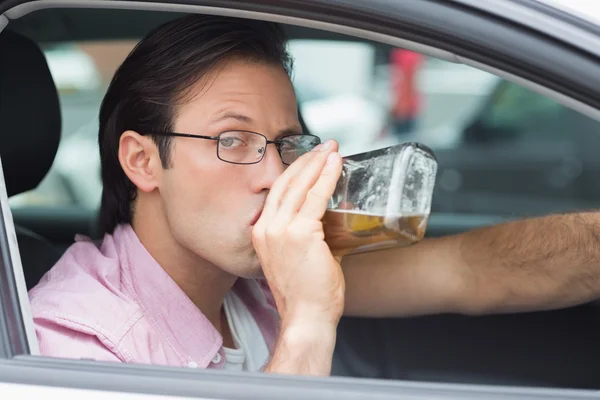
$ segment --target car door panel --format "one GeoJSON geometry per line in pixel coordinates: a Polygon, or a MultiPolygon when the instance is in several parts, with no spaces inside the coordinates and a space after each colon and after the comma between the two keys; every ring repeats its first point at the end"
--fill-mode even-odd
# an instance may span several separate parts
{"type": "Polygon", "coordinates": [[[372,319],[364,318],[343,318],[338,329],[338,342],[335,355],[334,372],[341,375],[391,379],[484,384],[489,385],[502,384],[517,386],[598,388],[600,361],[600,342],[596,339],[600,328],[600,309],[595,303],[585,305],[561,310],[504,315],[469,316],[455,315],[439,315],[409,318],[372,319]]]}

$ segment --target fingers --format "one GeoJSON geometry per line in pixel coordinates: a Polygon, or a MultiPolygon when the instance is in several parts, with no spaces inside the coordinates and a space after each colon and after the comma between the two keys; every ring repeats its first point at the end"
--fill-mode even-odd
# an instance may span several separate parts
{"type": "Polygon", "coordinates": [[[273,220],[280,210],[282,204],[286,203],[286,213],[295,208],[294,213],[300,207],[310,186],[315,183],[326,161],[327,154],[338,147],[336,141],[328,141],[313,150],[303,155],[289,166],[277,180],[271,188],[265,204],[261,218],[264,222],[273,220]],[[286,199],[290,190],[292,193],[292,198],[286,199]],[[301,200],[297,200],[299,196],[301,200]],[[299,202],[300,204],[294,205],[299,202]]]}
{"type": "Polygon", "coordinates": [[[326,210],[328,203],[334,192],[342,170],[342,161],[340,155],[336,152],[331,152],[321,174],[316,182],[308,192],[305,200],[300,210],[298,215],[307,218],[321,220],[326,210]]]}
{"type": "Polygon", "coordinates": [[[332,143],[330,147],[316,155],[306,164],[302,170],[298,170],[296,175],[288,182],[287,189],[280,200],[280,205],[276,219],[288,220],[296,215],[304,203],[311,188],[315,185],[322,173],[327,160],[328,155],[337,149],[337,144],[332,143]]]}

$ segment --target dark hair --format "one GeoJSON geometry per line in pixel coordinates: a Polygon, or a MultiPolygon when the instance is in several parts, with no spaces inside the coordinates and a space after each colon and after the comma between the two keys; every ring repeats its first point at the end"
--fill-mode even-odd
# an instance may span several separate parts
{"type": "MultiPolygon", "coordinates": [[[[281,65],[290,75],[292,66],[292,60],[286,49],[286,38],[280,26],[274,23],[217,16],[191,15],[168,22],[156,28],[138,43],[115,73],[102,103],[99,118],[99,141],[103,187],[99,217],[99,229],[101,234],[112,233],[118,224],[131,222],[133,206],[137,191],[135,186],[125,174],[118,160],[119,139],[124,131],[133,130],[140,133],[172,130],[174,109],[186,99],[186,90],[221,63],[231,59],[239,59],[281,65]]],[[[152,136],[158,148],[163,168],[168,168],[170,164],[170,137],[152,136]]]]}

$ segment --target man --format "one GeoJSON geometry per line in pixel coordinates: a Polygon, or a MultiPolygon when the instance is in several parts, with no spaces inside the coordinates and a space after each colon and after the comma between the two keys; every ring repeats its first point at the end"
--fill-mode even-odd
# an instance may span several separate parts
{"type": "Polygon", "coordinates": [[[321,220],[342,168],[336,142],[320,143],[314,136],[300,134],[295,95],[288,75],[291,65],[283,36],[276,25],[221,17],[190,16],[159,27],[138,44],[116,73],[101,107],[99,140],[102,165],[103,190],[100,220],[105,236],[100,246],[80,238],[30,293],[34,320],[42,354],[51,356],[281,373],[329,375],[340,315],[395,316],[442,312],[481,313],[562,307],[591,300],[599,291],[598,216],[591,214],[556,216],[512,223],[445,238],[426,240],[412,247],[361,254],[335,260],[324,241],[321,220]]]}
{"type": "Polygon", "coordinates": [[[101,106],[99,134],[103,187],[99,225],[106,235],[99,246],[81,237],[30,293],[34,321],[42,355],[126,362],[286,373],[329,374],[336,327],[344,305],[344,286],[340,266],[325,244],[320,220],[342,169],[336,143],[328,142],[317,148],[319,138],[302,134],[294,91],[289,76],[291,65],[284,36],[276,24],[221,17],[191,16],[160,26],[139,43],[116,72],[101,106]]]}

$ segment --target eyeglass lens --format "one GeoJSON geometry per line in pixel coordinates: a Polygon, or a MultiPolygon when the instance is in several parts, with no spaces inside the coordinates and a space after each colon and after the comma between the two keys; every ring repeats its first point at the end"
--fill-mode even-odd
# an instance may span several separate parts
{"type": "MultiPolygon", "coordinates": [[[[218,142],[217,154],[220,159],[227,162],[242,164],[252,164],[261,161],[266,150],[267,140],[264,136],[253,132],[237,131],[229,131],[220,134],[218,142]]],[[[283,163],[289,165],[302,155],[310,151],[321,142],[318,137],[310,135],[290,135],[284,137],[278,141],[276,145],[283,163]]]]}

